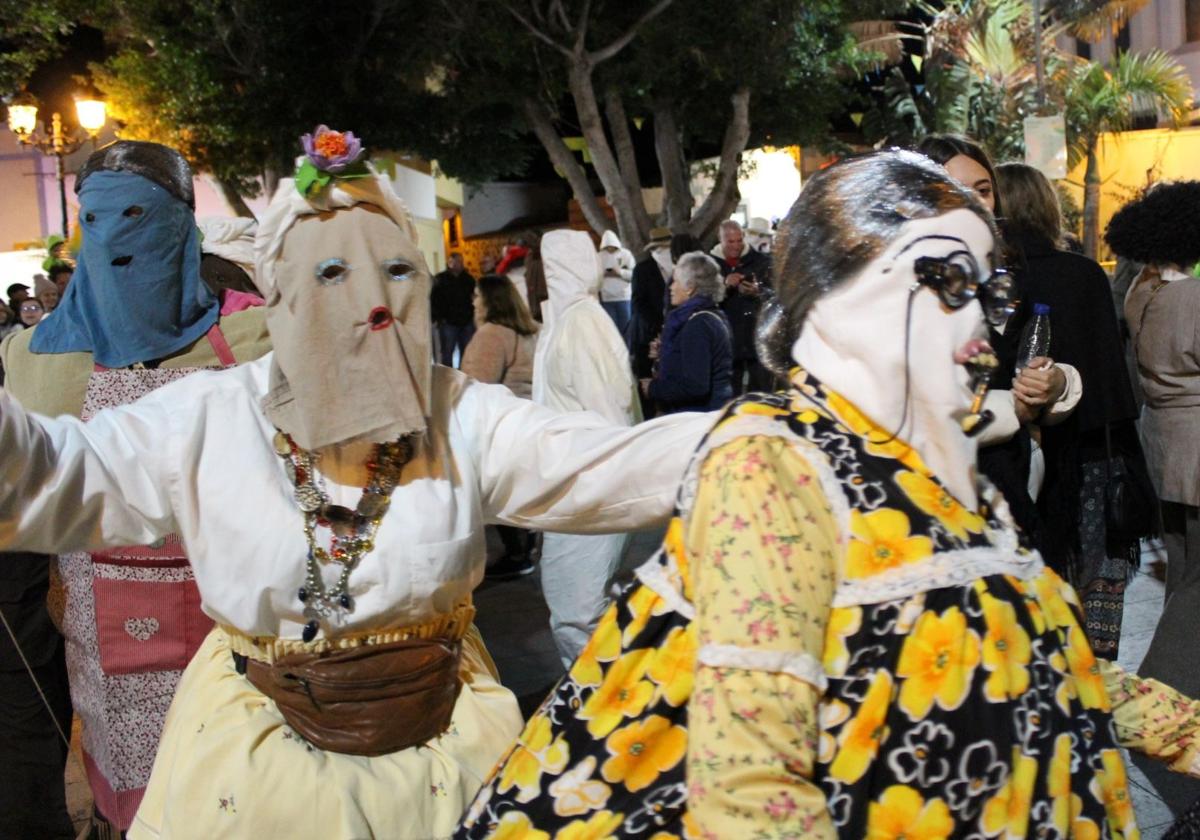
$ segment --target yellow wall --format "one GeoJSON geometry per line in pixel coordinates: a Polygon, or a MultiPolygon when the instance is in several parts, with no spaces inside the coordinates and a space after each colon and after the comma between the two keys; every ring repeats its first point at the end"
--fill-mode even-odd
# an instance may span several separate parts
{"type": "MultiPolygon", "coordinates": [[[[1160,129],[1102,135],[1098,150],[1101,178],[1101,197],[1099,211],[1099,230],[1102,237],[1109,220],[1120,207],[1151,183],[1167,180],[1200,179],[1200,126],[1178,130],[1160,129]]],[[[1073,189],[1082,208],[1085,164],[1081,163],[1068,176],[1067,182],[1073,189]]],[[[1101,238],[1100,260],[1111,260],[1111,255],[1101,238]]]]}
{"type": "Polygon", "coordinates": [[[418,235],[418,246],[424,256],[431,275],[442,271],[445,267],[445,254],[443,242],[443,231],[441,223],[436,220],[416,218],[413,219],[418,235]]]}

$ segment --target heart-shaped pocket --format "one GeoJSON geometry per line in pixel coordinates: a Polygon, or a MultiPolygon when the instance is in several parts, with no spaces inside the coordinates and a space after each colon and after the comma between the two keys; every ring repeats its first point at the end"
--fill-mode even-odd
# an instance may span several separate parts
{"type": "Polygon", "coordinates": [[[125,631],[134,639],[142,642],[146,641],[159,630],[159,623],[157,619],[152,617],[145,618],[130,618],[125,621],[124,626],[125,631]]]}

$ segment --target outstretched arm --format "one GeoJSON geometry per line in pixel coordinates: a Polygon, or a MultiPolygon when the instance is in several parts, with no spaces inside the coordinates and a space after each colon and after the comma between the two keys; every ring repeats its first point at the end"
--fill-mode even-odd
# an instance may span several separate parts
{"type": "Polygon", "coordinates": [[[171,450],[170,417],[161,401],[148,401],[102,412],[86,424],[72,418],[49,419],[28,413],[8,394],[0,390],[0,549],[57,553],[108,546],[148,544],[176,530],[168,491],[170,464],[178,464],[179,454],[171,450]]]}
{"type": "Polygon", "coordinates": [[[1116,664],[1106,660],[1098,660],[1109,696],[1117,737],[1122,746],[1139,751],[1168,765],[1172,770],[1200,778],[1200,701],[1189,698],[1161,682],[1127,673],[1116,664]]]}
{"type": "Polygon", "coordinates": [[[475,427],[470,438],[478,471],[484,515],[487,521],[568,533],[613,533],[661,525],[670,516],[681,477],[693,452],[714,421],[715,415],[682,413],[630,427],[617,426],[592,411],[561,413],[515,397],[503,386],[472,385],[463,396],[458,413],[475,427]]]}

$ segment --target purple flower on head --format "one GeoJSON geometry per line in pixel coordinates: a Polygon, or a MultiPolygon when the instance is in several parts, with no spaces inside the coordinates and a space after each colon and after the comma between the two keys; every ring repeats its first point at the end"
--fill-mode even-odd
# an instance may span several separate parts
{"type": "Polygon", "coordinates": [[[340,132],[332,130],[324,125],[319,125],[312,134],[303,134],[301,141],[307,157],[320,172],[339,173],[356,163],[363,153],[361,141],[351,132],[340,132]]]}

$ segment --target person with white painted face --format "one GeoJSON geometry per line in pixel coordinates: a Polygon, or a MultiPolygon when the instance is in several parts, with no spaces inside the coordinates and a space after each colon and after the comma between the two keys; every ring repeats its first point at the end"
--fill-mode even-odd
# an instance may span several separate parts
{"type": "Polygon", "coordinates": [[[1131,836],[1136,830],[1119,743],[1155,754],[1178,771],[1200,774],[1200,704],[1096,660],[1087,643],[1074,593],[1032,550],[999,496],[974,468],[980,415],[979,373],[994,365],[984,323],[1007,316],[1012,285],[995,267],[996,229],[989,211],[939,167],[911,152],[885,152],[845,160],[811,178],[785,220],[776,249],[778,301],[763,314],[761,356],[789,383],[782,391],[737,400],[714,425],[691,461],[662,550],[646,562],[470,808],[455,838],[564,835],[590,819],[610,836],[808,837],[1131,836]]]}
{"type": "MultiPolygon", "coordinates": [[[[175,381],[129,405],[98,412],[88,424],[33,415],[0,391],[0,548],[61,551],[154,543],[173,532],[191,560],[203,610],[216,623],[181,678],[145,797],[128,835],[133,839],[230,836],[427,838],[446,835],[522,723],[514,696],[502,687],[472,620],[471,592],[484,575],[486,522],[586,532],[624,531],[651,525],[666,517],[678,473],[706,424],[702,415],[672,417],[635,429],[620,429],[591,414],[564,416],[514,396],[503,385],[484,385],[431,361],[428,274],[409,213],[387,179],[369,167],[357,137],[322,126],[308,137],[296,178],[283,181],[259,223],[255,272],[275,350],[257,362],[175,381]]],[[[134,621],[120,631],[153,636],[153,627],[134,621]]]]}

